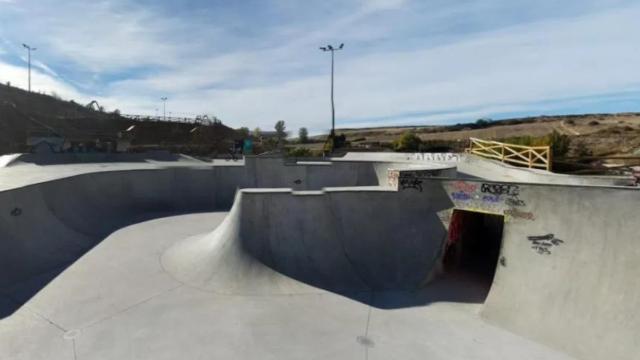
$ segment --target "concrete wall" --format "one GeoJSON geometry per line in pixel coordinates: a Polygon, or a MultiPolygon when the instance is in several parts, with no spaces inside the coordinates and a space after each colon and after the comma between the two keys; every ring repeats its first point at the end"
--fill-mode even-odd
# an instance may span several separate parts
{"type": "MultiPolygon", "coordinates": [[[[441,186],[435,182],[421,193],[397,192],[387,188],[338,190],[330,189],[320,192],[296,194],[286,190],[242,190],[226,223],[207,237],[190,239],[170,250],[163,258],[163,265],[177,278],[199,288],[217,290],[239,285],[225,283],[237,273],[251,275],[252,279],[239,279],[239,283],[248,281],[253,285],[233,290],[240,292],[258,291],[253,287],[255,283],[266,283],[275,276],[264,267],[309,285],[340,293],[368,290],[415,290],[426,282],[436,267],[447,232],[436,213],[451,205],[441,186]],[[219,266],[222,260],[226,266],[219,266]]],[[[301,290],[289,284],[266,289],[259,285],[261,291],[293,293],[301,290]]]]}
{"type": "Polygon", "coordinates": [[[222,166],[172,167],[140,170],[106,171],[75,175],[0,192],[0,263],[5,266],[6,271],[0,272],[0,288],[61,266],[65,266],[76,259],[107,235],[121,227],[142,220],[169,214],[227,209],[231,208],[236,190],[242,188],[268,187],[291,188],[298,190],[319,189],[326,186],[355,186],[378,185],[378,178],[371,163],[323,165],[286,165],[282,159],[254,160],[249,159],[246,166],[222,166]]]}
{"type": "Polygon", "coordinates": [[[547,185],[528,185],[512,183],[493,183],[477,181],[450,181],[443,184],[456,208],[505,215],[505,222],[501,259],[491,291],[483,311],[483,316],[494,323],[583,359],[633,359],[640,351],[637,336],[640,332],[640,316],[637,311],[640,298],[640,289],[635,284],[640,271],[640,224],[637,220],[640,201],[640,190],[629,189],[547,185]]]}

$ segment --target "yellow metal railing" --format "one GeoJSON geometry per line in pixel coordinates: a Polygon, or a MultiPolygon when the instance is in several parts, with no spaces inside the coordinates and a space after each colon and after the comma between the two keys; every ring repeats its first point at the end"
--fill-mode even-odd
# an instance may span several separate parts
{"type": "Polygon", "coordinates": [[[527,166],[530,168],[541,168],[550,171],[552,162],[550,146],[527,146],[503,143],[495,141],[490,141],[474,138],[470,138],[470,146],[466,152],[489,158],[494,158],[506,163],[510,163],[527,166]]]}

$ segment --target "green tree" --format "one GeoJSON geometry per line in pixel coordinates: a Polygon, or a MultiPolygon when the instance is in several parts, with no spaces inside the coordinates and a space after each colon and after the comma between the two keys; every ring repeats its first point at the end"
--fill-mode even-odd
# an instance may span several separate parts
{"type": "Polygon", "coordinates": [[[419,151],[422,141],[417,135],[412,132],[406,132],[393,142],[393,147],[395,151],[403,152],[414,151],[419,151]]]}
{"type": "Polygon", "coordinates": [[[258,139],[261,137],[261,129],[258,127],[256,127],[253,131],[253,136],[258,139]]]}
{"type": "Polygon", "coordinates": [[[306,127],[301,127],[299,130],[299,139],[300,143],[307,143],[309,139],[308,138],[308,131],[306,127]]]}
{"type": "Polygon", "coordinates": [[[277,134],[278,142],[279,144],[283,144],[282,143],[287,136],[285,123],[283,120],[279,120],[275,125],[275,129],[277,134]]]}
{"type": "Polygon", "coordinates": [[[241,127],[238,131],[240,135],[244,138],[248,138],[250,133],[249,129],[246,127],[241,127]]]}

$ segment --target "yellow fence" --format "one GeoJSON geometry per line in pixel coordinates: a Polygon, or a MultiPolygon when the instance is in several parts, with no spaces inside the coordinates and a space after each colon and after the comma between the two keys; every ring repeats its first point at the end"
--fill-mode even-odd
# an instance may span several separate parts
{"type": "Polygon", "coordinates": [[[470,138],[470,147],[467,152],[485,157],[497,159],[503,162],[527,166],[530,168],[541,168],[550,171],[552,162],[550,146],[527,146],[503,143],[495,141],[488,141],[475,138],[470,138]]]}

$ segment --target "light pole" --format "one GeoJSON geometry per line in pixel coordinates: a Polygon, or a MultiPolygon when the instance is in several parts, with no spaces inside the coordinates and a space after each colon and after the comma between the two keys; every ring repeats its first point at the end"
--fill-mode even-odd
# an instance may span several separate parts
{"type": "Polygon", "coordinates": [[[28,91],[31,92],[31,51],[33,51],[38,50],[34,47],[30,47],[29,45],[23,43],[22,46],[28,50],[28,91]]]}
{"type": "Polygon", "coordinates": [[[163,120],[167,121],[166,120],[166,102],[168,98],[166,97],[161,97],[161,99],[163,102],[163,120]]]}
{"type": "Polygon", "coordinates": [[[320,50],[325,51],[323,52],[330,51],[331,53],[331,103],[332,117],[331,138],[333,139],[335,132],[335,116],[334,93],[334,55],[335,51],[343,50],[344,44],[342,42],[339,46],[334,48],[332,45],[328,45],[325,47],[320,47],[320,50]]]}

